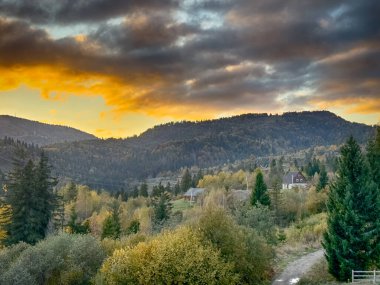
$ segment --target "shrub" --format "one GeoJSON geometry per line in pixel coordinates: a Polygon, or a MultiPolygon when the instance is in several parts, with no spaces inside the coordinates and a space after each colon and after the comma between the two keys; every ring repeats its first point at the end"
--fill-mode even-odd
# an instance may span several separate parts
{"type": "Polygon", "coordinates": [[[138,234],[132,234],[128,236],[121,237],[120,239],[116,239],[106,238],[101,241],[102,248],[103,248],[107,255],[107,256],[111,256],[114,252],[116,250],[129,247],[130,248],[135,247],[138,243],[143,242],[147,240],[146,236],[140,233],[136,233],[138,234]]]}
{"type": "Polygon", "coordinates": [[[223,261],[220,257],[218,252],[214,250],[209,246],[202,245],[198,236],[188,228],[182,227],[173,232],[165,232],[149,242],[140,243],[133,248],[127,248],[116,250],[112,256],[106,260],[102,267],[101,272],[106,284],[184,284],[237,284],[237,276],[232,271],[232,264],[223,261]]]}
{"type": "Polygon", "coordinates": [[[306,244],[310,246],[319,246],[323,235],[327,228],[326,221],[327,217],[326,213],[321,213],[309,217],[294,224],[289,227],[286,232],[287,239],[289,243],[299,243],[306,244]]]}
{"type": "MultiPolygon", "coordinates": [[[[0,279],[4,285],[11,284],[86,284],[96,273],[104,258],[104,253],[100,245],[100,242],[90,235],[74,235],[62,234],[57,236],[53,236],[46,239],[33,246],[28,247],[20,253],[18,257],[13,259],[13,261],[7,269],[0,275],[0,279]]],[[[9,249],[8,254],[12,254],[12,249],[9,249]]]]}
{"type": "Polygon", "coordinates": [[[206,208],[198,223],[193,226],[198,232],[201,237],[204,244],[212,244],[218,250],[220,250],[222,256],[227,262],[231,262],[234,266],[234,270],[241,278],[241,283],[246,284],[260,284],[270,279],[272,272],[271,262],[273,257],[273,252],[270,246],[266,243],[264,239],[258,236],[254,230],[241,226],[237,225],[232,219],[222,208],[206,208]]]}

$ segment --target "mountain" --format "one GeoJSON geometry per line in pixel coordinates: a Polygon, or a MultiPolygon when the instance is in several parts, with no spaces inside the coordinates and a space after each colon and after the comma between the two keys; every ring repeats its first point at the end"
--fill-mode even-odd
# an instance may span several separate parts
{"type": "Polygon", "coordinates": [[[33,144],[41,146],[58,143],[96,139],[96,137],[92,135],[70,127],[46,124],[38,122],[6,115],[0,115],[0,138],[8,137],[25,142],[29,144],[33,144]]]}
{"type": "Polygon", "coordinates": [[[154,176],[161,172],[177,170],[182,167],[199,166],[203,168],[252,157],[284,154],[316,146],[340,145],[352,134],[361,143],[365,143],[374,132],[374,128],[363,124],[349,122],[328,111],[317,111],[315,112],[294,112],[281,115],[259,114],[248,114],[227,118],[197,122],[183,122],[160,125],[146,131],[139,136],[125,139],[116,139],[81,141],[51,145],[44,148],[50,157],[58,175],[72,178],[76,181],[88,184],[94,187],[104,187],[110,189],[117,189],[124,187],[127,179],[143,179],[149,176],[154,176]]]}

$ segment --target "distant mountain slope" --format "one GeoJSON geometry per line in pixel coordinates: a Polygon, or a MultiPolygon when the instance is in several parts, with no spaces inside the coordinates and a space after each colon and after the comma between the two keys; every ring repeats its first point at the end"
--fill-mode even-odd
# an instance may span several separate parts
{"type": "Polygon", "coordinates": [[[342,144],[351,134],[361,143],[365,143],[374,131],[372,127],[362,124],[348,122],[332,113],[324,111],[312,112],[288,113],[281,115],[255,114],[249,114],[228,118],[199,122],[184,122],[161,125],[148,130],[139,136],[126,139],[115,139],[87,141],[59,144],[45,147],[59,175],[71,177],[80,182],[111,188],[121,187],[128,178],[142,178],[155,175],[160,172],[176,170],[182,167],[197,165],[201,167],[207,167],[246,158],[250,156],[266,156],[274,154],[282,154],[316,146],[342,144]]]}
{"type": "Polygon", "coordinates": [[[0,138],[9,137],[31,144],[36,144],[42,146],[50,144],[85,140],[96,139],[96,137],[92,135],[70,127],[46,124],[38,122],[6,115],[0,115],[0,138]]]}

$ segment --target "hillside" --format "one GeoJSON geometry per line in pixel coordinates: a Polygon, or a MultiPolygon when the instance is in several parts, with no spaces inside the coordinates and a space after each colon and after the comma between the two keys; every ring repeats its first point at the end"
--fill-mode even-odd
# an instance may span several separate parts
{"type": "Polygon", "coordinates": [[[70,127],[46,124],[38,122],[6,115],[0,115],[0,138],[8,137],[25,142],[29,144],[35,144],[41,146],[58,143],[86,140],[96,139],[96,137],[92,135],[70,127]]]}
{"type": "Polygon", "coordinates": [[[364,143],[374,131],[372,127],[362,124],[348,122],[332,113],[324,111],[311,112],[287,113],[282,115],[250,114],[200,122],[184,122],[161,125],[148,130],[139,136],[125,139],[113,139],[86,141],[58,144],[45,147],[46,151],[49,155],[58,175],[70,177],[79,182],[86,183],[95,187],[104,187],[110,189],[118,189],[125,186],[125,182],[129,179],[142,179],[150,176],[154,176],[163,171],[173,171],[183,167],[194,166],[207,167],[221,164],[253,156],[263,156],[283,154],[315,146],[338,145],[342,143],[352,134],[360,143],[364,143]]]}

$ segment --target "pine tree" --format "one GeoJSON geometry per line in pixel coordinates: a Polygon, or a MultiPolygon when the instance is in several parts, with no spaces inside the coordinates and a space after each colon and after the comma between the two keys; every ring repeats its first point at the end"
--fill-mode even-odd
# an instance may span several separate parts
{"type": "Polygon", "coordinates": [[[163,192],[159,197],[155,197],[152,202],[154,211],[154,219],[156,224],[160,224],[169,219],[171,214],[172,206],[170,194],[167,192],[163,192]]]}
{"type": "Polygon", "coordinates": [[[77,221],[78,216],[74,206],[71,208],[70,219],[67,225],[68,229],[71,234],[85,234],[90,233],[91,230],[90,229],[89,221],[87,220],[82,223],[78,222],[77,221]]]}
{"type": "Polygon", "coordinates": [[[54,212],[53,213],[53,222],[54,230],[57,232],[63,232],[65,224],[65,212],[64,201],[63,197],[57,194],[57,205],[54,212]]]}
{"type": "Polygon", "coordinates": [[[35,228],[39,237],[37,237],[36,241],[45,237],[45,232],[53,213],[57,206],[58,202],[57,195],[54,193],[53,188],[57,183],[56,179],[52,178],[51,173],[51,169],[48,163],[48,159],[44,152],[41,152],[39,162],[35,169],[34,173],[35,189],[34,188],[35,196],[35,203],[34,211],[35,211],[33,219],[35,223],[35,228]]]}
{"type": "Polygon", "coordinates": [[[328,182],[328,178],[326,170],[324,165],[322,166],[320,171],[318,183],[316,187],[317,192],[321,191],[323,189],[327,186],[328,182]]]}
{"type": "Polygon", "coordinates": [[[180,194],[181,190],[181,188],[179,182],[177,182],[174,187],[174,191],[173,189],[174,195],[176,195],[180,194]]]}
{"type": "Polygon", "coordinates": [[[377,128],[376,135],[374,140],[370,140],[367,147],[367,159],[369,163],[370,169],[370,171],[372,178],[377,185],[380,192],[380,126],[377,126],[377,128]]]}
{"type": "Polygon", "coordinates": [[[252,205],[256,205],[259,203],[263,205],[268,206],[270,205],[270,198],[267,191],[267,187],[264,181],[264,179],[263,175],[261,171],[259,171],[256,176],[256,180],[255,183],[251,197],[251,203],[252,205]]]}
{"type": "Polygon", "coordinates": [[[181,192],[183,193],[187,191],[188,189],[192,187],[192,177],[189,171],[190,170],[186,168],[186,169],[182,177],[181,182],[181,192]]]}
{"type": "Polygon", "coordinates": [[[133,188],[132,195],[130,195],[134,198],[138,197],[139,193],[139,190],[137,185],[133,188]]]}
{"type": "Polygon", "coordinates": [[[329,270],[331,274],[341,281],[347,281],[351,276],[351,270],[367,270],[379,262],[379,244],[380,230],[378,218],[380,213],[379,208],[379,193],[375,184],[370,178],[368,168],[359,146],[351,136],[346,144],[342,147],[339,161],[336,181],[331,185],[329,197],[327,204],[328,213],[327,230],[324,236],[323,245],[325,249],[329,270]]]}
{"type": "Polygon", "coordinates": [[[148,186],[145,182],[141,184],[139,191],[139,196],[146,197],[148,197],[148,186]]]}
{"type": "Polygon", "coordinates": [[[111,215],[106,218],[103,224],[102,233],[102,239],[106,238],[106,237],[115,239],[120,237],[121,230],[120,217],[119,219],[120,209],[120,205],[119,201],[114,201],[111,205],[111,215]]]}
{"type": "Polygon", "coordinates": [[[69,202],[76,199],[78,192],[76,185],[74,182],[70,181],[67,187],[67,189],[65,189],[64,196],[64,201],[69,202]]]}
{"type": "Polygon", "coordinates": [[[7,243],[12,244],[22,241],[27,243],[34,244],[45,237],[47,227],[51,218],[57,202],[55,194],[52,189],[56,184],[56,180],[51,177],[51,170],[49,166],[47,157],[42,152],[37,166],[30,158],[25,164],[26,156],[21,149],[16,155],[14,160],[13,169],[8,176],[7,185],[8,190],[5,196],[5,202],[11,209],[11,215],[9,218],[10,222],[5,226],[8,234],[7,243]]]}

